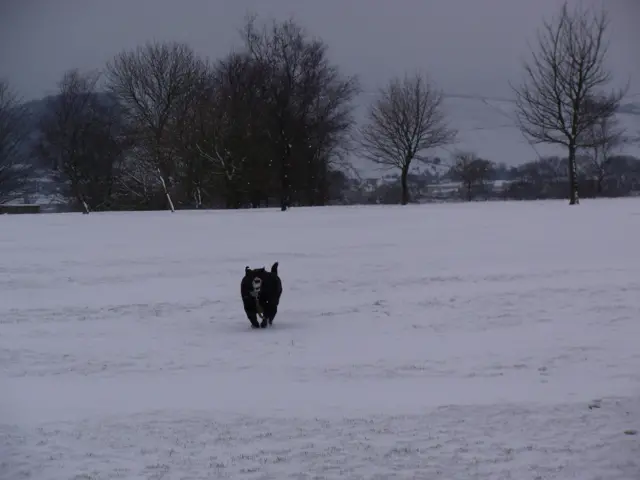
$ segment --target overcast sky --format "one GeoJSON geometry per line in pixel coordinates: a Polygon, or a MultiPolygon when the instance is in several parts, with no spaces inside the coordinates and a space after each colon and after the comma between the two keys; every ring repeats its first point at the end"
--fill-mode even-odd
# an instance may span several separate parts
{"type": "MultiPolygon", "coordinates": [[[[28,100],[54,92],[56,83],[66,69],[73,68],[101,68],[111,56],[124,49],[130,49],[148,40],[175,40],[189,42],[198,53],[213,58],[222,56],[239,43],[238,28],[242,26],[244,14],[251,11],[267,18],[285,19],[292,16],[312,33],[320,36],[329,44],[331,58],[348,72],[359,75],[366,90],[372,90],[393,75],[414,68],[424,69],[446,92],[492,96],[509,96],[508,80],[517,80],[520,71],[520,58],[527,53],[527,35],[531,40],[542,18],[557,13],[561,0],[0,0],[0,77],[7,77],[14,88],[28,100]]],[[[604,0],[612,16],[611,65],[620,80],[632,79],[634,94],[640,91],[640,0],[604,0]]]]}

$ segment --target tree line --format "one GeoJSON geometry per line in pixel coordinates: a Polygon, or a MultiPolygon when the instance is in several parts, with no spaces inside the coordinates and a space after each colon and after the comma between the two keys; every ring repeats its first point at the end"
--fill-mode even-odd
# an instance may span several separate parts
{"type": "Polygon", "coordinates": [[[64,189],[63,194],[86,212],[94,210],[222,207],[233,208],[264,205],[276,201],[284,211],[292,204],[321,205],[325,203],[332,172],[343,163],[353,123],[353,102],[359,91],[357,78],[344,76],[327,58],[327,45],[321,40],[312,38],[292,20],[259,25],[253,16],[248,19],[242,31],[243,47],[214,62],[199,57],[188,45],[175,42],[156,42],[118,53],[100,73],[72,70],[65,73],[58,86],[58,94],[49,99],[46,111],[38,125],[39,135],[35,154],[51,166],[64,189]]]}
{"type": "MultiPolygon", "coordinates": [[[[566,198],[569,185],[567,176],[568,158],[555,156],[542,158],[515,166],[509,166],[483,159],[471,153],[458,153],[446,168],[407,174],[406,182],[408,193],[414,202],[495,200],[534,200],[566,198]]],[[[590,156],[582,155],[577,156],[577,172],[578,186],[582,197],[589,198],[640,195],[640,159],[629,155],[613,154],[603,163],[595,164],[590,156]]],[[[335,203],[348,204],[396,204],[401,202],[403,194],[399,174],[385,178],[382,182],[342,178],[341,186],[334,195],[335,203]]]]}
{"type": "MultiPolygon", "coordinates": [[[[358,77],[345,75],[329,60],[327,45],[291,20],[259,24],[256,17],[249,17],[241,31],[241,47],[215,62],[201,58],[186,43],[156,42],[118,53],[100,72],[67,71],[58,84],[58,94],[49,98],[44,115],[38,120],[36,146],[31,152],[53,171],[64,197],[86,213],[95,210],[279,206],[284,211],[292,205],[324,205],[343,187],[351,154],[398,172],[399,204],[413,201],[410,177],[418,163],[442,170],[451,180],[460,182],[468,199],[476,197],[501,167],[472,153],[456,151],[448,163],[432,155],[436,148],[455,144],[459,133],[450,125],[443,103],[443,93],[424,72],[395,77],[379,90],[363,125],[356,125],[353,113],[360,87],[358,77]]],[[[517,125],[530,142],[555,144],[566,148],[566,159],[541,161],[516,167],[519,177],[510,181],[520,192],[541,190],[540,182],[550,183],[549,176],[531,173],[554,169],[553,188],[577,205],[580,195],[611,193],[611,172],[621,172],[619,162],[611,161],[629,138],[615,119],[626,89],[610,90],[611,74],[606,68],[608,19],[605,12],[577,7],[571,11],[565,2],[555,19],[544,22],[530,60],[524,64],[523,83],[513,87],[517,125]]],[[[25,112],[4,83],[0,83],[0,200],[9,198],[28,182],[30,171],[20,159],[19,147],[25,140],[25,112]]]]}
{"type": "MultiPolygon", "coordinates": [[[[608,89],[613,76],[606,66],[608,49],[606,33],[610,24],[605,10],[589,9],[580,4],[571,11],[565,1],[554,21],[544,21],[537,38],[538,49],[531,52],[531,59],[525,63],[522,83],[512,87],[515,99],[516,124],[531,143],[544,143],[561,146],[566,150],[566,194],[571,205],[578,204],[580,187],[578,157],[588,155],[593,163],[605,165],[613,151],[629,140],[616,120],[616,114],[628,89],[608,89]]],[[[412,165],[417,162],[429,165],[437,165],[436,158],[429,154],[435,147],[454,144],[458,134],[450,125],[442,108],[443,95],[426,76],[418,74],[392,80],[380,91],[379,98],[370,109],[368,122],[363,129],[361,145],[366,157],[376,163],[400,170],[401,204],[407,204],[410,198],[407,177],[412,165]]],[[[472,189],[470,179],[489,176],[490,162],[467,152],[457,152],[454,156],[452,174],[466,185],[468,197],[472,189]]]]}

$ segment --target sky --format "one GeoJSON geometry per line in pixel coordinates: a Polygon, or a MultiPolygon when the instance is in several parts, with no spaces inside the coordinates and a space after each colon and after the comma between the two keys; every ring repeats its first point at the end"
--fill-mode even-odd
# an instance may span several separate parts
{"type": "MultiPolygon", "coordinates": [[[[418,69],[426,72],[446,93],[504,97],[510,95],[509,81],[517,81],[522,73],[521,62],[528,52],[527,41],[533,40],[542,19],[554,15],[560,7],[560,0],[101,0],[0,0],[0,73],[26,101],[55,92],[57,82],[69,68],[91,69],[102,68],[109,59],[124,49],[132,49],[149,40],[175,40],[189,43],[200,55],[214,59],[224,55],[240,43],[239,29],[247,12],[255,12],[264,20],[294,18],[312,34],[322,37],[330,47],[329,56],[348,74],[358,74],[365,91],[374,91],[392,76],[418,69]]],[[[604,0],[612,20],[610,64],[619,82],[631,81],[631,92],[640,100],[640,0],[604,0]]]]}

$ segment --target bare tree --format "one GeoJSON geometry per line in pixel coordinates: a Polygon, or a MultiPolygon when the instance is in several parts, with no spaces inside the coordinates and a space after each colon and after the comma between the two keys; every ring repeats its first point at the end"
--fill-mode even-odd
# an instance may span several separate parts
{"type": "Polygon", "coordinates": [[[330,191],[330,178],[338,178],[334,174],[339,171],[355,171],[348,160],[349,155],[354,149],[352,140],[354,121],[351,101],[359,90],[359,86],[355,78],[340,82],[338,70],[333,68],[325,71],[324,83],[328,86],[323,94],[317,96],[312,104],[311,113],[306,121],[306,135],[302,138],[306,161],[299,171],[298,181],[307,195],[306,204],[311,205],[323,205],[329,201],[330,191]]]}
{"type": "Polygon", "coordinates": [[[576,153],[579,148],[587,148],[591,146],[584,134],[598,119],[611,116],[618,108],[625,91],[615,91],[605,94],[602,90],[613,79],[605,64],[608,50],[605,36],[608,25],[607,13],[584,10],[579,5],[572,12],[565,1],[557,19],[553,22],[545,21],[542,30],[538,35],[538,52],[533,52],[531,61],[525,64],[525,80],[519,87],[512,87],[515,93],[517,123],[524,134],[533,142],[557,144],[566,147],[568,151],[569,200],[571,205],[579,203],[576,153]],[[602,98],[598,109],[586,108],[589,99],[595,96],[602,98]]]}
{"type": "Polygon", "coordinates": [[[154,186],[166,195],[168,207],[174,212],[174,206],[170,193],[179,175],[179,152],[182,146],[175,144],[175,130],[184,120],[184,116],[189,109],[184,103],[196,98],[193,94],[193,89],[197,88],[201,73],[207,67],[188,45],[180,43],[148,43],[134,50],[122,52],[107,64],[108,89],[120,101],[136,144],[136,155],[129,158],[129,162],[137,162],[136,171],[143,173],[145,178],[135,178],[131,185],[135,188],[147,183],[147,179],[155,175],[157,180],[154,186]]]}
{"type": "Polygon", "coordinates": [[[394,78],[380,92],[379,97],[371,107],[368,113],[368,122],[361,131],[360,145],[364,157],[371,161],[389,168],[397,168],[401,170],[402,204],[406,205],[409,201],[409,191],[407,183],[407,176],[414,160],[428,163],[427,150],[452,143],[456,139],[457,132],[448,126],[442,106],[443,94],[433,86],[425,76],[417,74],[413,76],[405,75],[402,79],[394,78]]]}
{"type": "Polygon", "coordinates": [[[196,147],[209,172],[220,180],[219,184],[228,208],[237,208],[242,204],[242,199],[256,186],[248,173],[256,167],[257,161],[251,162],[248,158],[260,155],[265,149],[266,136],[261,131],[263,106],[258,91],[263,87],[264,73],[262,66],[252,60],[248,53],[232,53],[218,62],[212,72],[209,84],[201,93],[198,109],[200,117],[199,125],[201,130],[197,139],[196,147]]]}
{"type": "MultiPolygon", "coordinates": [[[[582,143],[588,145],[586,156],[588,163],[586,167],[587,173],[594,177],[596,184],[596,195],[602,195],[603,191],[603,183],[610,170],[610,165],[612,158],[627,142],[626,131],[613,113],[608,115],[600,115],[595,121],[584,133],[584,139],[582,143]]],[[[585,106],[586,109],[592,108],[598,111],[601,107],[598,106],[599,99],[591,99],[585,106]]]]}
{"type": "Polygon", "coordinates": [[[26,125],[29,113],[17,96],[10,88],[6,81],[0,79],[0,204],[13,200],[26,193],[27,184],[33,169],[26,162],[24,148],[28,132],[26,125]]]}
{"type": "Polygon", "coordinates": [[[69,187],[65,195],[76,200],[86,214],[95,209],[104,209],[109,208],[113,193],[116,164],[120,161],[122,152],[118,140],[120,123],[115,101],[96,89],[101,75],[97,72],[82,73],[74,68],[64,74],[58,85],[58,94],[49,98],[46,112],[40,122],[40,140],[37,148],[43,158],[49,160],[62,183],[69,187]]]}
{"type": "Polygon", "coordinates": [[[318,165],[344,145],[344,133],[350,129],[353,122],[351,116],[351,103],[359,89],[357,77],[343,77],[336,66],[330,64],[327,57],[327,45],[320,39],[310,38],[306,31],[291,20],[279,23],[275,22],[269,27],[259,28],[253,15],[248,20],[242,33],[246,50],[253,60],[264,68],[265,80],[260,91],[265,132],[269,138],[268,163],[278,170],[281,210],[286,210],[291,204],[298,187],[303,190],[302,182],[309,180],[310,174],[306,167],[319,168],[326,173],[328,164],[318,165]]]}
{"type": "Polygon", "coordinates": [[[465,193],[465,197],[467,201],[472,201],[477,192],[486,190],[486,184],[490,179],[493,172],[493,166],[491,161],[477,157],[475,154],[467,152],[460,152],[455,155],[455,160],[450,172],[452,179],[461,182],[465,193]]]}

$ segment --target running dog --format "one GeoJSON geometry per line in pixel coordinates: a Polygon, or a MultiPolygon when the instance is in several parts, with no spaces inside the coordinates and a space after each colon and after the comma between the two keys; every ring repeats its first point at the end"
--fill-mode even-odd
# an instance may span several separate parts
{"type": "Polygon", "coordinates": [[[241,294],[245,312],[251,324],[252,328],[264,328],[271,326],[276,315],[282,291],[282,283],[278,273],[278,262],[274,262],[269,272],[264,267],[256,269],[245,268],[245,275],[241,282],[241,294]],[[261,323],[258,322],[258,315],[261,319],[261,323]]]}

